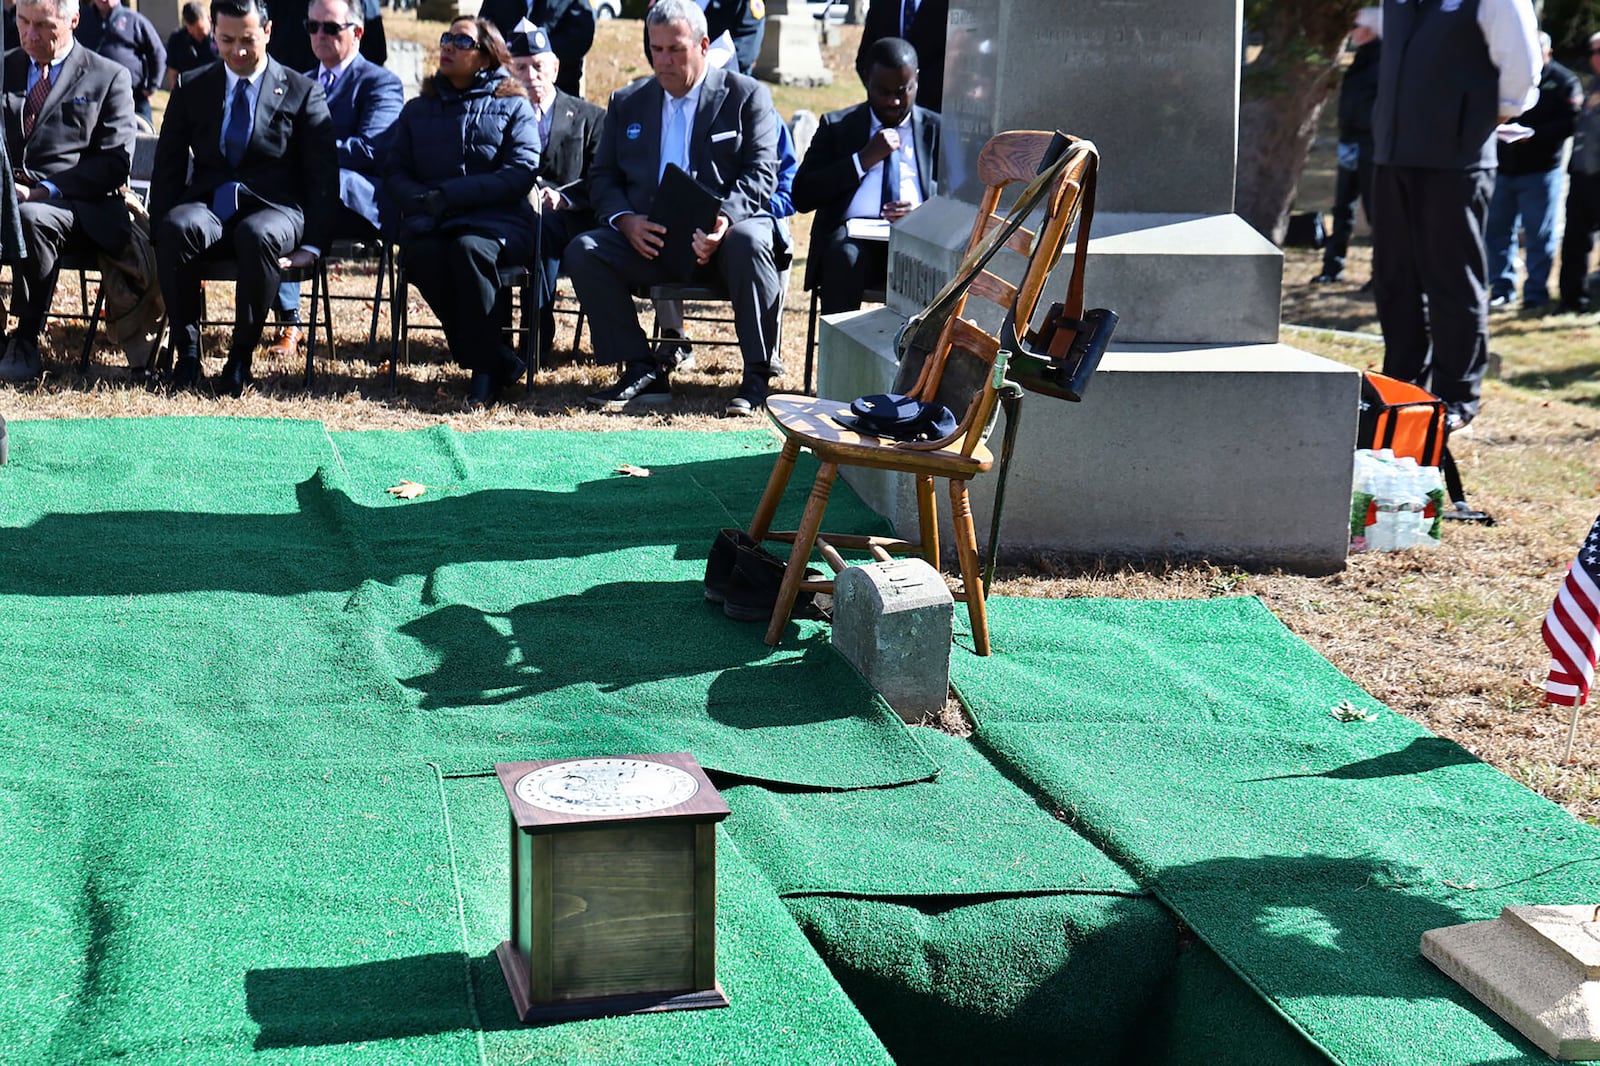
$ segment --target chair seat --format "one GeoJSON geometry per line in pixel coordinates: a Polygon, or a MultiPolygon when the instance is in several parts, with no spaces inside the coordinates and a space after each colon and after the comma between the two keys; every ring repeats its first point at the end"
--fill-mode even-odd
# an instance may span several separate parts
{"type": "Polygon", "coordinates": [[[906,443],[861,434],[840,425],[834,416],[849,416],[849,402],[791,394],[777,394],[767,398],[767,415],[784,434],[810,450],[822,461],[908,471],[964,480],[991,468],[994,460],[987,448],[979,443],[970,457],[957,450],[930,450],[910,446],[906,443]]]}

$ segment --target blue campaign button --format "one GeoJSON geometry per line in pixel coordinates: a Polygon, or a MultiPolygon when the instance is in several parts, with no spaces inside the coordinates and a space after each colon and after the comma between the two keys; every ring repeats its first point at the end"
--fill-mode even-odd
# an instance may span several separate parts
{"type": "Polygon", "coordinates": [[[634,140],[639,138],[642,132],[642,126],[638,123],[633,123],[626,128],[625,135],[627,139],[634,140]]]}

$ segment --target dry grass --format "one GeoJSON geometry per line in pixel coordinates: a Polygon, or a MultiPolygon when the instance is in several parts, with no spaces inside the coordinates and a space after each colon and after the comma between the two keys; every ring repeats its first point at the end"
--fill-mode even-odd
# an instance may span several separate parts
{"type": "MultiPolygon", "coordinates": [[[[1600,819],[1600,723],[1584,722],[1572,764],[1557,765],[1565,734],[1565,712],[1543,705],[1537,686],[1548,659],[1539,636],[1540,619],[1595,512],[1600,458],[1600,385],[1595,384],[1600,331],[1594,316],[1527,317],[1498,311],[1491,324],[1502,377],[1488,384],[1483,415],[1455,444],[1471,497],[1500,520],[1495,527],[1450,525],[1438,551],[1353,556],[1344,572],[1321,578],[1253,572],[1193,561],[1035,558],[1003,570],[997,591],[1012,596],[1189,598],[1247,594],[1259,596],[1285,623],[1375,696],[1584,817],[1600,819]]],[[[419,335],[395,395],[389,395],[386,367],[368,362],[364,350],[368,303],[336,305],[339,356],[320,363],[316,388],[301,391],[298,366],[262,364],[263,385],[238,401],[154,394],[128,387],[114,353],[104,353],[86,380],[76,376],[74,358],[55,358],[45,382],[19,389],[0,386],[0,408],[11,418],[208,414],[318,419],[335,428],[414,428],[447,422],[462,430],[497,428],[599,430],[642,427],[711,431],[757,425],[715,417],[738,380],[738,352],[724,348],[702,355],[699,367],[678,377],[681,400],[667,413],[644,418],[590,413],[580,405],[585,391],[612,378],[611,368],[593,365],[589,352],[541,374],[531,399],[517,393],[485,412],[463,413],[465,374],[448,364],[437,335],[419,335]]],[[[1355,288],[1366,276],[1370,257],[1363,243],[1353,255],[1350,285],[1321,288],[1307,284],[1320,265],[1316,253],[1291,251],[1284,262],[1284,321],[1337,330],[1376,332],[1372,305],[1355,288]]],[[[638,22],[605,23],[589,71],[592,99],[640,74],[638,22]]],[[[1284,340],[1356,367],[1381,364],[1381,344],[1331,333],[1288,330],[1284,340]]],[[[778,100],[786,112],[804,103],[820,111],[855,99],[848,67],[855,45],[849,39],[831,55],[839,81],[826,91],[782,90],[778,100]]],[[[799,387],[807,307],[795,271],[785,315],[786,388],[799,387]]],[[[1328,204],[1330,149],[1318,149],[1304,187],[1306,205],[1328,204]]],[[[337,273],[335,291],[371,298],[372,274],[351,268],[337,273]]],[[[436,40],[438,26],[391,14],[390,35],[436,40]]],[[[75,327],[51,332],[53,350],[75,354],[81,333],[75,327]]],[[[212,295],[214,313],[222,313],[230,295],[224,287],[212,295]]],[[[729,336],[725,328],[691,327],[696,336],[729,336]]],[[[569,347],[571,318],[565,318],[557,346],[569,347]]],[[[809,221],[798,219],[797,244],[805,248],[809,221]]],[[[209,350],[219,352],[226,335],[214,333],[209,350]]],[[[427,311],[414,298],[411,314],[424,319],[427,311]]]]}

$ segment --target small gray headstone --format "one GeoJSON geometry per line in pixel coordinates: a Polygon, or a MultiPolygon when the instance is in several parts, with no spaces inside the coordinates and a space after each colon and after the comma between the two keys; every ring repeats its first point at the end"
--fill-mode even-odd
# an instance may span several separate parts
{"type": "Polygon", "coordinates": [[[798,109],[790,122],[790,131],[795,147],[796,158],[803,160],[819,126],[819,120],[815,113],[807,109],[798,109]]]}
{"type": "Polygon", "coordinates": [[[837,576],[834,592],[832,642],[906,722],[916,722],[943,709],[949,693],[949,666],[953,627],[953,598],[941,574],[920,557],[849,567],[837,576]]]}
{"type": "Polygon", "coordinates": [[[425,53],[422,45],[416,42],[396,39],[389,41],[385,67],[399,77],[402,83],[405,98],[409,100],[419,94],[423,79],[431,72],[425,70],[425,53]]]}

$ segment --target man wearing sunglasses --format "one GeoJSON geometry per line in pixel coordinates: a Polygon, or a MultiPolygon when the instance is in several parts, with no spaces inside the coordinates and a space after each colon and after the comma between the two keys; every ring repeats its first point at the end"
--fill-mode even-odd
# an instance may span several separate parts
{"type": "MultiPolygon", "coordinates": [[[[365,28],[348,0],[314,0],[303,23],[319,65],[305,73],[322,84],[331,116],[338,156],[340,201],[344,210],[337,213],[334,232],[336,237],[373,238],[380,225],[377,187],[381,157],[404,103],[404,89],[398,76],[364,57],[359,50],[365,28]]],[[[270,351],[279,356],[294,355],[302,339],[299,318],[301,287],[299,282],[284,282],[279,287],[276,305],[280,328],[270,351]]]]}
{"type": "Polygon", "coordinates": [[[266,54],[272,26],[263,0],[212,0],[211,13],[222,61],[181,76],[170,98],[158,140],[150,200],[151,229],[156,243],[158,272],[176,354],[172,382],[177,389],[195,386],[201,378],[199,334],[202,305],[199,260],[214,252],[237,263],[235,327],[219,389],[237,397],[251,379],[250,364],[283,269],[310,266],[331,238],[338,201],[338,160],[326,97],[318,81],[287,69],[266,54]]]}

